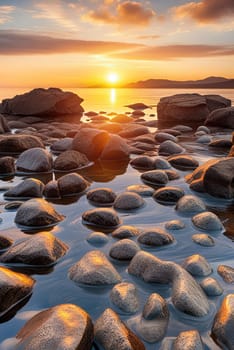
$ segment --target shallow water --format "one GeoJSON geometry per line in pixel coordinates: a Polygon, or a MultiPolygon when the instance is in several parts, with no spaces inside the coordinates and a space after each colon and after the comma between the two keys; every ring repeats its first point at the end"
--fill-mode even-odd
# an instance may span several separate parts
{"type": "MultiPolygon", "coordinates": [[[[113,264],[120,273],[124,281],[129,281],[136,284],[141,299],[141,307],[139,312],[130,316],[122,313],[113,306],[109,298],[111,287],[87,287],[76,285],[67,276],[69,268],[87,252],[96,249],[100,249],[108,256],[111,245],[116,241],[109,234],[109,241],[106,245],[97,247],[93,246],[86,241],[87,236],[93,231],[82,223],[81,215],[84,211],[93,207],[87,200],[85,194],[80,197],[68,198],[62,201],[54,201],[55,210],[66,216],[65,220],[50,230],[53,234],[71,247],[67,253],[55,266],[45,269],[11,266],[16,271],[23,272],[33,276],[36,281],[31,297],[24,301],[17,312],[0,318],[0,350],[7,350],[13,349],[14,337],[27,320],[41,310],[63,303],[74,303],[86,310],[91,316],[93,320],[97,319],[106,308],[110,307],[117,311],[130,328],[135,332],[135,323],[149,294],[153,292],[159,293],[167,300],[170,311],[170,319],[166,337],[176,337],[181,330],[198,329],[208,349],[219,349],[210,336],[210,331],[214,316],[224,296],[233,292],[233,285],[226,284],[216,272],[219,264],[233,265],[234,215],[234,202],[211,197],[203,194],[193,193],[200,196],[206,202],[207,208],[215,212],[221,219],[228,232],[229,236],[219,232],[206,232],[215,239],[215,247],[204,247],[196,244],[191,240],[192,235],[200,231],[193,226],[190,217],[179,216],[175,210],[175,206],[168,206],[157,203],[150,197],[144,197],[145,204],[141,209],[130,212],[119,212],[123,225],[134,225],[140,228],[159,226],[163,228],[167,221],[180,218],[186,225],[184,229],[171,232],[175,238],[175,243],[159,248],[141,248],[164,260],[170,260],[180,264],[187,256],[198,253],[204,256],[212,266],[213,272],[210,276],[216,278],[225,290],[222,296],[209,298],[210,306],[210,313],[205,317],[197,318],[182,313],[175,309],[171,301],[171,289],[169,285],[148,284],[128,274],[128,263],[116,261],[110,258],[113,264]]],[[[127,186],[134,184],[142,184],[139,171],[133,168],[127,162],[98,162],[89,167],[77,171],[91,182],[91,189],[102,187],[109,187],[118,193],[124,191],[127,186]]],[[[1,234],[8,236],[16,240],[21,238],[28,234],[21,231],[14,223],[15,211],[4,211],[4,195],[0,191],[0,217],[4,220],[0,224],[1,234]]],[[[201,163],[211,158],[225,156],[227,151],[219,150],[210,150],[207,145],[198,144],[182,137],[179,142],[201,163]]],[[[182,187],[187,195],[192,193],[184,179],[188,171],[177,170],[180,175],[178,180],[170,181],[170,185],[182,187]]],[[[21,181],[22,177],[16,176],[12,180],[0,179],[0,187],[16,184],[21,181]]],[[[162,343],[151,344],[144,342],[147,350],[158,350],[162,343]]],[[[232,130],[224,130],[213,136],[230,138],[232,130]]],[[[36,176],[46,183],[51,179],[52,174],[36,176]]],[[[60,175],[55,173],[55,177],[60,175]]]]}

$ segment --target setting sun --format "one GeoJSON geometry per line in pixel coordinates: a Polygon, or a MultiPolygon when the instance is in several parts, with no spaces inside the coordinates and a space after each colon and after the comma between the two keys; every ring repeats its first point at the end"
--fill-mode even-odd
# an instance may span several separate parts
{"type": "Polygon", "coordinates": [[[116,72],[112,72],[108,74],[107,77],[107,81],[112,84],[114,84],[118,82],[119,78],[118,74],[116,72]]]}

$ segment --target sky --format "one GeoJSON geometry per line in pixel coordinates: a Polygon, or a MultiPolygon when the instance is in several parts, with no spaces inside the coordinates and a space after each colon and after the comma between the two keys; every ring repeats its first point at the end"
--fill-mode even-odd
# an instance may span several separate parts
{"type": "Polygon", "coordinates": [[[149,79],[195,80],[204,78],[208,76],[222,76],[228,78],[234,78],[234,0],[154,0],[148,1],[124,0],[0,0],[0,87],[83,87],[109,84],[119,86],[132,82],[149,79]]]}

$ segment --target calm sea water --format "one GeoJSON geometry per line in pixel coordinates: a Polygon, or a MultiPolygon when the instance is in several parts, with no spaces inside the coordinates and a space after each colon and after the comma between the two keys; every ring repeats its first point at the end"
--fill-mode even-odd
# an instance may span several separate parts
{"type": "MultiPolygon", "coordinates": [[[[212,266],[213,272],[211,276],[217,279],[224,289],[224,295],[217,297],[209,298],[210,306],[210,312],[206,317],[198,318],[183,314],[176,310],[171,301],[171,291],[169,286],[145,283],[128,274],[127,269],[129,263],[111,261],[122,276],[123,280],[135,283],[138,289],[141,305],[140,311],[136,314],[130,316],[120,312],[120,317],[135,331],[134,324],[141,311],[149,294],[155,292],[160,294],[167,300],[170,310],[170,320],[166,336],[170,337],[177,336],[180,331],[192,329],[198,329],[206,345],[206,349],[218,350],[219,348],[210,337],[210,331],[214,316],[225,294],[233,293],[233,285],[226,284],[216,272],[219,264],[234,266],[233,256],[234,218],[234,209],[233,202],[198,194],[206,203],[208,209],[216,212],[224,223],[227,229],[229,237],[221,233],[214,233],[215,246],[209,248],[196,245],[190,237],[199,231],[193,226],[189,217],[179,217],[175,210],[174,206],[165,206],[155,202],[151,197],[145,199],[145,206],[138,211],[127,213],[118,213],[124,225],[134,225],[140,228],[154,227],[158,226],[164,228],[165,223],[169,220],[181,218],[186,225],[185,229],[173,233],[176,243],[160,248],[148,248],[147,251],[164,260],[171,260],[180,264],[187,256],[198,253],[204,256],[212,266]]],[[[53,267],[45,270],[14,267],[15,270],[32,275],[36,282],[31,298],[14,314],[6,318],[0,318],[0,350],[14,350],[14,337],[27,320],[41,310],[63,303],[74,303],[85,309],[95,321],[107,307],[115,308],[111,303],[109,296],[112,287],[101,288],[76,286],[67,276],[68,269],[87,252],[94,249],[100,249],[108,256],[110,248],[115,241],[109,234],[109,241],[105,246],[98,248],[90,245],[86,239],[92,230],[82,224],[81,216],[84,211],[93,208],[84,194],[81,198],[54,203],[56,210],[66,216],[65,220],[50,231],[70,246],[69,252],[53,267]]],[[[85,110],[123,112],[129,110],[123,106],[130,103],[141,102],[155,106],[161,97],[183,92],[185,90],[163,89],[67,89],[76,92],[85,100],[83,104],[85,110]]],[[[128,185],[141,184],[140,172],[125,163],[114,164],[109,162],[102,162],[85,169],[81,169],[79,173],[87,178],[91,183],[91,189],[101,187],[109,187],[118,193],[123,192],[128,185]]],[[[5,199],[0,191],[0,216],[4,220],[0,225],[0,234],[8,236],[15,240],[27,237],[14,223],[15,211],[4,211],[4,206],[1,202],[5,199]]],[[[227,155],[224,150],[209,150],[207,146],[186,140],[180,142],[201,163],[211,158],[227,155]]],[[[234,90],[186,90],[186,92],[197,92],[203,94],[220,94],[234,101],[234,90]]],[[[178,170],[180,178],[169,183],[183,188],[186,194],[192,194],[183,177],[189,172],[178,170]]],[[[0,89],[0,99],[13,96],[29,89],[0,89]]],[[[0,180],[0,187],[18,184],[23,179],[16,176],[9,181],[0,180]]],[[[154,344],[145,343],[146,350],[159,350],[161,342],[154,344]]],[[[47,176],[37,176],[45,183],[52,179],[52,174],[47,176]]],[[[213,136],[220,137],[230,137],[232,130],[213,136]]],[[[155,113],[155,107],[152,111],[147,109],[147,113],[155,113]]]]}
{"type": "MultiPolygon", "coordinates": [[[[82,105],[86,111],[92,110],[97,112],[101,111],[122,113],[131,110],[123,106],[138,102],[142,102],[147,105],[154,106],[158,103],[161,97],[168,96],[180,93],[189,93],[212,94],[219,94],[227,98],[232,100],[232,104],[234,104],[234,90],[226,89],[221,90],[219,89],[134,89],[112,88],[108,89],[78,88],[62,88],[63,90],[72,91],[85,100],[82,105]]],[[[0,88],[0,101],[4,98],[10,98],[14,96],[31,90],[28,88],[0,88]]],[[[152,113],[156,112],[155,107],[152,107],[152,113]]]]}

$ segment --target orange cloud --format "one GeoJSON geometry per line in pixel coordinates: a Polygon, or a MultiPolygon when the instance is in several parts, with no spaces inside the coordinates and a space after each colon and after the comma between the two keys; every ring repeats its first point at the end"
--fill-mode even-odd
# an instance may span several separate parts
{"type": "Polygon", "coordinates": [[[110,7],[106,6],[105,5],[95,10],[88,12],[83,18],[92,22],[94,21],[100,23],[107,24],[135,26],[144,26],[148,25],[153,18],[156,17],[156,13],[150,8],[145,6],[141,3],[133,1],[128,0],[118,4],[114,13],[112,12],[110,7]]]}
{"type": "Polygon", "coordinates": [[[172,9],[174,13],[177,18],[181,18],[190,17],[195,21],[201,23],[210,23],[220,19],[226,17],[230,16],[234,14],[234,0],[203,0],[199,2],[190,2],[186,4],[176,7],[172,9]]]}

